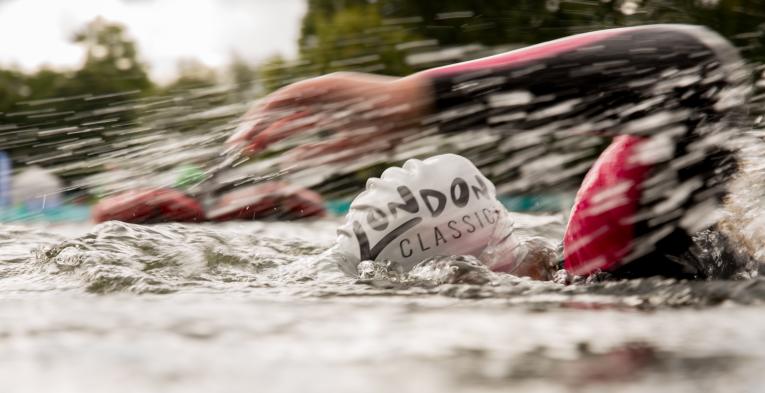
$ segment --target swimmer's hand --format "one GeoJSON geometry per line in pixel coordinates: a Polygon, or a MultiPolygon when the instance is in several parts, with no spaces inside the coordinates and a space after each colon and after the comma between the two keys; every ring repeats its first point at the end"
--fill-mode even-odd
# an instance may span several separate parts
{"type": "Polygon", "coordinates": [[[430,110],[432,95],[428,81],[418,73],[402,79],[368,74],[343,72],[301,81],[280,89],[254,105],[243,118],[238,128],[226,143],[230,145],[247,146],[246,152],[252,154],[260,152],[273,143],[291,136],[303,133],[328,132],[328,137],[317,143],[301,146],[301,156],[313,156],[320,153],[380,141],[382,136],[388,136],[418,125],[422,117],[430,110]]]}

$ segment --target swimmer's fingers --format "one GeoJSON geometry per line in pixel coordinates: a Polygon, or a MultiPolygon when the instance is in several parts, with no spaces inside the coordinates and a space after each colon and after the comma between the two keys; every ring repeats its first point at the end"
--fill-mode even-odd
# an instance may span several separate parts
{"type": "Polygon", "coordinates": [[[296,113],[304,113],[314,109],[321,111],[322,107],[350,95],[350,92],[342,93],[348,82],[343,79],[332,74],[327,76],[301,81],[285,87],[273,93],[252,107],[241,120],[239,125],[231,136],[225,142],[230,145],[235,144],[246,144],[254,139],[258,138],[256,145],[261,145],[273,138],[258,137],[260,133],[271,128],[278,123],[283,126],[283,120],[288,119],[294,120],[296,113]]]}
{"type": "Polygon", "coordinates": [[[287,114],[283,112],[272,116],[280,119],[272,122],[266,121],[259,123],[260,129],[249,130],[247,154],[254,154],[265,149],[272,144],[295,135],[306,133],[310,131],[316,133],[320,131],[327,136],[333,134],[339,130],[344,130],[343,135],[354,134],[372,136],[371,134],[383,134],[389,127],[376,116],[366,116],[370,112],[369,103],[364,100],[355,98],[340,101],[326,102],[319,106],[300,106],[298,112],[287,114]]]}
{"type": "Polygon", "coordinates": [[[243,116],[239,120],[237,126],[232,134],[225,142],[225,144],[230,145],[246,144],[249,141],[264,129],[265,129],[269,122],[262,110],[264,105],[263,102],[258,102],[243,116]]]}
{"type": "Polygon", "coordinates": [[[286,116],[272,123],[267,127],[250,138],[245,151],[248,154],[255,154],[265,149],[272,144],[279,141],[313,128],[316,128],[324,116],[321,114],[317,114],[306,111],[302,111],[286,116]]]}
{"type": "Polygon", "coordinates": [[[346,84],[328,76],[324,76],[295,83],[285,87],[271,94],[263,104],[262,111],[281,111],[296,107],[316,105],[336,98],[336,92],[346,84]]]}
{"type": "Polygon", "coordinates": [[[373,75],[349,73],[336,73],[295,83],[275,92],[253,108],[243,119],[241,124],[232,136],[227,140],[228,144],[249,145],[248,153],[252,154],[262,150],[274,142],[306,131],[312,128],[322,130],[339,130],[358,129],[361,123],[375,122],[382,125],[389,123],[399,109],[397,105],[391,105],[390,83],[394,78],[373,75]],[[321,117],[308,119],[313,114],[321,114],[321,117]]]}

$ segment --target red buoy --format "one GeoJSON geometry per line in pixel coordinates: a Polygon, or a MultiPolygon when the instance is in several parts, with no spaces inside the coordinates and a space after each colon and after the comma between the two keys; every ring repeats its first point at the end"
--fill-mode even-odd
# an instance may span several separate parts
{"type": "Polygon", "coordinates": [[[131,190],[103,199],[94,207],[92,215],[93,221],[98,222],[114,220],[132,223],[185,222],[197,222],[206,220],[204,210],[199,201],[177,190],[164,188],[157,189],[131,190]]]}
{"type": "Polygon", "coordinates": [[[287,220],[321,216],[325,214],[324,202],[319,194],[305,188],[278,181],[272,181],[237,189],[221,196],[208,214],[209,219],[215,221],[273,219],[287,220]]]}

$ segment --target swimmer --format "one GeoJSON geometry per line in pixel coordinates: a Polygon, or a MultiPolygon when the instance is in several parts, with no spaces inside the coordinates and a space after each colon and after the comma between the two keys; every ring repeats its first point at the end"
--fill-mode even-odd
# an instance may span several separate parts
{"type": "MultiPolygon", "coordinates": [[[[232,144],[245,144],[250,152],[259,152],[275,142],[312,128],[344,130],[322,143],[303,146],[299,153],[307,157],[332,149],[376,150],[395,142],[397,138],[427,127],[446,134],[487,128],[511,138],[545,129],[548,135],[589,135],[612,138],[612,143],[596,160],[579,189],[563,240],[563,267],[574,276],[606,271],[617,277],[642,277],[656,275],[684,278],[708,278],[709,271],[684,262],[682,257],[693,244],[692,235],[719,224],[718,206],[724,199],[739,164],[735,144],[748,93],[748,74],[735,48],[718,35],[702,27],[682,25],[652,25],[599,31],[577,35],[490,57],[423,71],[400,79],[359,73],[339,73],[299,82],[279,90],[252,108],[239,130],[227,141],[232,144]]],[[[414,243],[412,238],[401,247],[407,254],[414,243]]],[[[572,153],[590,154],[591,146],[572,153]]],[[[538,145],[550,143],[538,138],[538,145]]]]}

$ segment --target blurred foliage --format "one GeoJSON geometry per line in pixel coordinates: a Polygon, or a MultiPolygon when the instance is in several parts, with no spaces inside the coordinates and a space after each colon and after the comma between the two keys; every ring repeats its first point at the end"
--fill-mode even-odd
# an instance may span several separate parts
{"type": "Polygon", "coordinates": [[[109,94],[131,90],[137,90],[145,94],[149,93],[153,85],[148,76],[144,65],[140,63],[135,43],[126,35],[125,28],[118,24],[109,23],[99,17],[77,33],[71,39],[76,43],[83,45],[86,49],[85,61],[82,67],[73,74],[61,88],[62,95],[70,95],[83,94],[96,95],[109,94]]]}
{"type": "Polygon", "coordinates": [[[226,73],[229,81],[234,84],[237,97],[242,99],[247,97],[251,91],[257,91],[257,87],[253,86],[258,77],[259,70],[255,65],[251,64],[234,52],[226,73]]]}
{"type": "Polygon", "coordinates": [[[85,152],[95,154],[103,150],[103,146],[114,138],[114,134],[107,131],[117,126],[122,127],[135,121],[138,116],[137,108],[118,105],[123,100],[149,96],[154,93],[154,86],[138,56],[136,45],[127,35],[123,26],[106,22],[99,18],[88,24],[72,36],[71,41],[85,47],[85,56],[81,67],[75,70],[57,70],[45,68],[29,75],[15,70],[1,71],[0,88],[0,126],[3,130],[0,136],[0,149],[10,151],[16,163],[45,165],[51,162],[64,163],[81,159],[79,155],[72,154],[71,147],[91,146],[85,152]]]}
{"type": "MultiPolygon", "coordinates": [[[[74,165],[84,160],[106,155],[118,155],[117,150],[131,150],[137,141],[157,139],[149,134],[180,132],[198,129],[211,123],[209,117],[188,118],[190,113],[199,113],[232,100],[253,98],[235,96],[236,89],[213,93],[204,90],[216,87],[220,82],[218,72],[195,59],[179,59],[176,81],[160,87],[149,78],[147,66],[141,62],[139,50],[124,26],[97,18],[71,36],[71,41],[83,47],[84,59],[77,69],[56,69],[44,68],[31,74],[14,69],[0,70],[0,149],[10,152],[16,167],[34,164],[50,168],[70,180],[102,171],[101,163],[74,165]]],[[[257,71],[251,66],[239,64],[235,75],[240,79],[256,80],[257,71]]],[[[223,115],[213,116],[216,125],[226,120],[223,115]]]]}
{"type": "Polygon", "coordinates": [[[193,58],[184,58],[177,61],[177,69],[178,75],[174,81],[164,89],[169,92],[178,91],[182,91],[190,89],[210,87],[216,85],[217,81],[217,75],[216,70],[193,58]]]}
{"type": "Polygon", "coordinates": [[[316,66],[320,73],[324,73],[351,68],[361,71],[382,73],[392,75],[405,75],[412,71],[397,48],[397,44],[421,40],[420,36],[404,25],[386,24],[377,3],[371,4],[367,3],[338,9],[333,12],[311,12],[311,7],[305,19],[305,25],[301,42],[301,55],[305,61],[316,66]]]}
{"type": "MultiPolygon", "coordinates": [[[[136,90],[146,94],[152,93],[153,84],[147,74],[144,66],[139,62],[135,45],[126,35],[123,26],[108,23],[98,18],[73,35],[72,41],[85,47],[86,53],[84,62],[79,69],[59,71],[46,68],[32,74],[27,74],[14,70],[0,70],[0,98],[0,111],[7,114],[26,106],[34,106],[34,102],[45,99],[81,96],[95,96],[136,90]]],[[[75,100],[63,100],[60,108],[64,108],[75,100]]]]}
{"type": "Polygon", "coordinates": [[[271,92],[276,90],[281,87],[286,85],[299,78],[308,76],[307,71],[300,68],[299,66],[291,64],[280,55],[275,55],[264,61],[260,66],[257,73],[259,79],[265,92],[271,92]]]}

